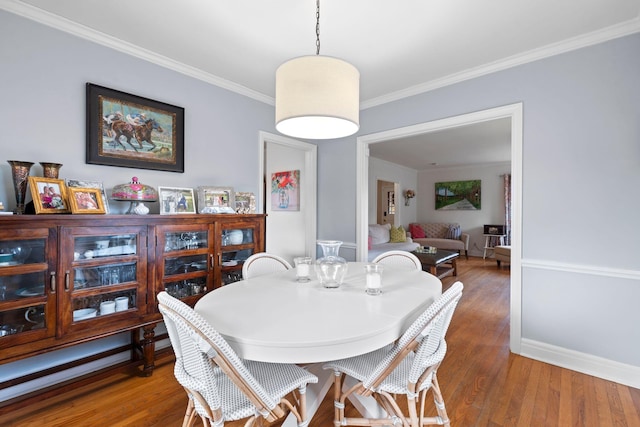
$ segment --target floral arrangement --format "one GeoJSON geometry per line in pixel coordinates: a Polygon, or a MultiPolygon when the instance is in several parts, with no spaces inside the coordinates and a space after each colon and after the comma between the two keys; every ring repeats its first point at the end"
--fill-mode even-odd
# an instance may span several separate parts
{"type": "Polygon", "coordinates": [[[286,189],[294,189],[298,186],[300,170],[294,170],[293,171],[279,172],[272,174],[272,193],[278,192],[279,190],[286,189]]]}

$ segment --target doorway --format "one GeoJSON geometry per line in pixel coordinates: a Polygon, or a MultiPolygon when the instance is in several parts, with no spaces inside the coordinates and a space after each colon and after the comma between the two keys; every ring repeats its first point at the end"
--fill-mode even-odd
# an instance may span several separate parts
{"type": "Polygon", "coordinates": [[[358,195],[356,205],[357,214],[356,227],[357,260],[366,262],[368,251],[367,246],[368,224],[368,187],[369,145],[392,139],[417,135],[503,118],[511,118],[511,153],[512,199],[511,285],[510,330],[510,350],[517,354],[521,354],[521,337],[522,273],[521,269],[522,209],[522,162],[523,140],[523,103],[518,103],[486,110],[395,129],[363,136],[357,137],[356,170],[357,186],[356,190],[358,195]]]}
{"type": "Polygon", "coordinates": [[[395,225],[396,203],[396,190],[397,184],[393,182],[381,180],[377,180],[377,185],[377,224],[388,224],[395,225]]]}
{"type": "Polygon", "coordinates": [[[259,139],[260,148],[259,168],[260,205],[267,214],[265,236],[265,245],[266,251],[274,253],[293,263],[293,258],[297,256],[310,256],[315,258],[316,241],[317,169],[317,146],[312,144],[265,132],[260,132],[259,139]],[[271,205],[271,178],[273,173],[292,170],[299,170],[299,210],[290,211],[274,210],[271,205]]]}

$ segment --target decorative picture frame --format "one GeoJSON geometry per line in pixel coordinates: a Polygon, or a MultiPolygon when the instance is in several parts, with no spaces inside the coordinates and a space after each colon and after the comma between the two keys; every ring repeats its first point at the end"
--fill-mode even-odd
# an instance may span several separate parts
{"type": "Polygon", "coordinates": [[[235,196],[235,211],[238,213],[243,213],[245,214],[250,213],[252,214],[256,212],[256,199],[254,193],[250,192],[236,192],[234,196],[235,196]]]}
{"type": "Polygon", "coordinates": [[[196,203],[193,188],[165,187],[158,187],[158,192],[160,207],[160,214],[163,215],[191,214],[196,214],[196,203]]]}
{"type": "Polygon", "coordinates": [[[464,181],[435,182],[435,210],[481,210],[481,180],[468,180],[464,181]]]}
{"type": "Polygon", "coordinates": [[[58,214],[70,212],[68,202],[65,182],[61,179],[38,177],[29,176],[28,180],[31,193],[36,214],[58,214]]]}
{"type": "Polygon", "coordinates": [[[103,165],[178,172],[184,172],[184,108],[89,83],[86,83],[86,130],[86,163],[103,165]]]}
{"type": "Polygon", "coordinates": [[[72,214],[104,214],[106,213],[100,189],[96,188],[68,187],[68,193],[69,197],[68,199],[72,214]]]}
{"type": "Polygon", "coordinates": [[[68,189],[73,188],[94,188],[100,190],[102,200],[104,208],[106,214],[110,213],[108,201],[104,187],[102,181],[90,181],[74,179],[66,179],[66,185],[68,189]]]}
{"type": "Polygon", "coordinates": [[[232,187],[201,186],[197,188],[198,200],[198,213],[235,213],[235,194],[232,187]]]}
{"type": "Polygon", "coordinates": [[[289,171],[285,171],[272,173],[271,178],[271,211],[300,211],[300,170],[291,170],[289,171]]]}

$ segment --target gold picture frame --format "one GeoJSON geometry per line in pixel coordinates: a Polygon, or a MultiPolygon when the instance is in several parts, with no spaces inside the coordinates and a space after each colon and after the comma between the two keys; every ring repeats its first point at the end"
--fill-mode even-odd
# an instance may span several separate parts
{"type": "Polygon", "coordinates": [[[101,189],[94,188],[70,187],[68,189],[70,209],[73,214],[105,214],[106,212],[102,197],[101,189]]]}
{"type": "Polygon", "coordinates": [[[66,187],[63,180],[59,179],[40,177],[29,177],[29,185],[36,214],[54,214],[69,213],[70,211],[68,203],[66,187]]]}

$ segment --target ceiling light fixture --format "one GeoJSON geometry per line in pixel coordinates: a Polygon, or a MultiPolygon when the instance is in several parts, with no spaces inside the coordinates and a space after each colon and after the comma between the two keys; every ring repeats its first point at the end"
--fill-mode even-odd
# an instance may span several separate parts
{"type": "Polygon", "coordinates": [[[276,72],[276,94],[275,103],[276,129],[283,134],[294,137],[309,139],[329,139],[345,137],[353,134],[359,130],[359,72],[354,66],[340,59],[320,55],[320,32],[319,28],[320,10],[320,1],[316,0],[316,55],[294,58],[281,65],[276,72]]]}

